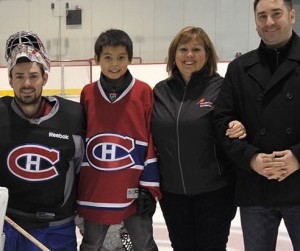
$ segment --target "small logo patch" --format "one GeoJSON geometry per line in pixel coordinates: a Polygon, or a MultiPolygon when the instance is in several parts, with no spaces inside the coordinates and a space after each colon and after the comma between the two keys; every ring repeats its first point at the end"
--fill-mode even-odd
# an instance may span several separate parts
{"type": "Polygon", "coordinates": [[[196,104],[200,106],[198,107],[209,107],[209,108],[213,107],[213,103],[209,101],[206,101],[205,98],[201,98],[196,104]]]}

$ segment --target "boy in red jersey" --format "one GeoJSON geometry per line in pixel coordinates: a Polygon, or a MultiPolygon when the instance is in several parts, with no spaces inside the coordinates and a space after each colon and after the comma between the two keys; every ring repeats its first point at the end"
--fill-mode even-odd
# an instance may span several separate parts
{"type": "Polygon", "coordinates": [[[143,251],[151,251],[158,250],[153,238],[152,217],[155,211],[156,202],[161,196],[159,188],[159,175],[150,127],[150,123],[153,104],[152,90],[149,85],[134,78],[128,70],[128,66],[131,62],[133,54],[132,40],[123,30],[111,29],[100,34],[95,44],[95,58],[101,69],[101,75],[99,80],[84,87],[81,94],[81,102],[85,109],[87,120],[86,151],[85,159],[80,172],[78,207],[79,215],[84,218],[84,233],[80,251],[100,250],[109,226],[123,222],[131,238],[134,250],[143,251]]]}

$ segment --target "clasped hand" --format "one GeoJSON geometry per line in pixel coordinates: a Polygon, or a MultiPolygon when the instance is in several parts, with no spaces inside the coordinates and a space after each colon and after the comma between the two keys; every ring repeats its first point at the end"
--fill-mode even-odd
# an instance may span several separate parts
{"type": "Polygon", "coordinates": [[[299,169],[299,163],[297,159],[291,151],[292,150],[285,150],[283,151],[275,151],[270,154],[261,153],[254,155],[251,161],[250,165],[254,171],[270,180],[273,179],[277,179],[278,181],[282,181],[290,175],[299,169]]]}
{"type": "MultiPolygon", "coordinates": [[[[297,159],[290,150],[286,150],[282,151],[275,151],[270,154],[260,153],[255,155],[252,159],[250,165],[254,171],[270,180],[275,179],[279,181],[283,181],[285,179],[290,175],[299,169],[299,163],[297,159]]],[[[226,132],[226,136],[230,138],[236,138],[243,139],[247,136],[245,128],[241,122],[234,120],[229,123],[228,128],[226,132]]]]}
{"type": "Polygon", "coordinates": [[[226,136],[228,136],[230,138],[237,138],[242,139],[246,138],[247,134],[246,135],[246,130],[242,123],[236,120],[232,120],[228,125],[228,129],[226,131],[226,136]]]}

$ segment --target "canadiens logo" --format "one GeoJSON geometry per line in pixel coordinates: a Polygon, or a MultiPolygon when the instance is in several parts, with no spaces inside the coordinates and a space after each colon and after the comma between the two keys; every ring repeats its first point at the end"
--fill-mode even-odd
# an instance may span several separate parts
{"type": "Polygon", "coordinates": [[[205,98],[201,98],[196,104],[200,106],[198,107],[209,107],[209,108],[213,107],[213,106],[212,102],[208,101],[207,102],[205,98]]]}
{"type": "Polygon", "coordinates": [[[20,178],[25,180],[34,181],[38,181],[47,180],[59,175],[54,165],[59,161],[59,151],[38,145],[24,145],[13,149],[9,154],[7,161],[7,165],[11,173],[20,178]]]}
{"type": "Polygon", "coordinates": [[[120,135],[112,134],[99,134],[89,139],[86,148],[86,153],[87,159],[90,165],[96,169],[104,171],[114,171],[124,169],[129,167],[133,165],[134,161],[130,153],[134,148],[134,141],[132,138],[126,137],[120,135]]]}

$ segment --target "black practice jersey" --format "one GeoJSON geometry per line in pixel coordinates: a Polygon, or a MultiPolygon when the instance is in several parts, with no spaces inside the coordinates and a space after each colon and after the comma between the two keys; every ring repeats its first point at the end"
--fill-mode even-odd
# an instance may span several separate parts
{"type": "Polygon", "coordinates": [[[8,215],[19,224],[24,227],[34,228],[47,225],[51,222],[60,221],[74,215],[75,209],[76,190],[75,185],[75,177],[81,162],[84,151],[83,143],[82,139],[84,126],[84,117],[82,108],[79,103],[67,100],[57,97],[44,97],[53,104],[52,110],[46,116],[36,119],[27,119],[18,108],[12,97],[4,97],[0,99],[0,162],[1,166],[0,171],[0,186],[7,187],[9,191],[8,215]]]}

